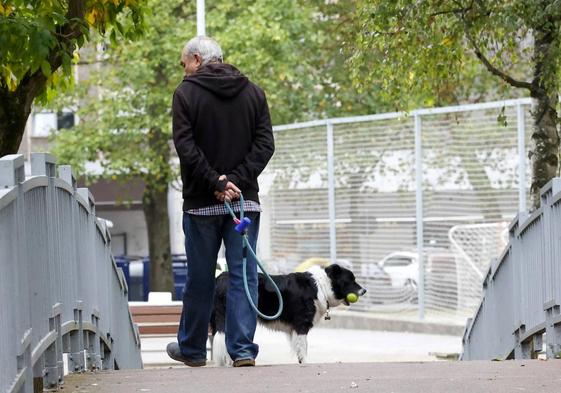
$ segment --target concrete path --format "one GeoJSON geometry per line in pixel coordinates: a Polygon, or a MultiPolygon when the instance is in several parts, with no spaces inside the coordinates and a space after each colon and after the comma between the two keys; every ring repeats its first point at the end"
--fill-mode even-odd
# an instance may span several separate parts
{"type": "MultiPolygon", "coordinates": [[[[363,362],[378,362],[427,361],[436,360],[435,354],[458,354],[461,350],[461,337],[413,333],[406,333],[345,329],[334,329],[319,327],[311,330],[308,339],[308,363],[363,362]]],[[[260,365],[285,364],[297,364],[297,357],[291,352],[287,334],[271,331],[259,326],[255,336],[255,341],[261,347],[257,361],[260,365]]],[[[170,359],[165,352],[167,343],[176,340],[175,336],[142,336],[142,355],[145,368],[174,366],[178,364],[170,359]]]]}
{"type": "Polygon", "coordinates": [[[216,393],[220,392],[237,393],[329,393],[352,392],[399,393],[421,392],[425,393],[476,393],[481,392],[504,393],[529,392],[536,393],[559,393],[561,389],[561,361],[538,361],[474,362],[385,363],[348,363],[264,366],[244,369],[207,367],[194,369],[184,367],[180,368],[103,372],[92,374],[73,375],[66,378],[63,393],[136,393],[140,392],[159,393],[216,393]]]}

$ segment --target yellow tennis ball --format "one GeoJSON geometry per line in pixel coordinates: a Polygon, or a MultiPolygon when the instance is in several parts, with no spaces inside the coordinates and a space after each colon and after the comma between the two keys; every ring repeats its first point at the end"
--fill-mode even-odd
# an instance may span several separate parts
{"type": "Polygon", "coordinates": [[[354,303],[358,301],[358,297],[357,294],[353,293],[349,293],[346,297],[346,300],[350,303],[354,303]]]}

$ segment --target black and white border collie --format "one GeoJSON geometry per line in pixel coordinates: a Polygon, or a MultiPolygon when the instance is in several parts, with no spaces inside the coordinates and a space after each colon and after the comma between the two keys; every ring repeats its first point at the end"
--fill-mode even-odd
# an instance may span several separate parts
{"type": "MultiPolygon", "coordinates": [[[[273,321],[258,318],[259,323],[270,329],[287,333],[292,349],[297,356],[299,363],[305,363],[307,354],[307,334],[328,312],[330,308],[349,303],[346,298],[350,292],[362,297],[367,291],[356,283],[354,274],[349,270],[338,265],[334,264],[324,268],[315,265],[306,272],[271,276],[281,292],[284,305],[283,310],[279,318],[273,321]]],[[[228,285],[228,273],[226,272],[218,276],[216,280],[214,307],[211,318],[210,326],[213,337],[213,360],[218,366],[230,365],[232,361],[226,351],[225,342],[225,334],[226,296],[228,285]]],[[[259,292],[258,307],[260,311],[266,315],[274,315],[278,310],[278,300],[275,290],[267,278],[260,272],[259,277],[259,292]]]]}

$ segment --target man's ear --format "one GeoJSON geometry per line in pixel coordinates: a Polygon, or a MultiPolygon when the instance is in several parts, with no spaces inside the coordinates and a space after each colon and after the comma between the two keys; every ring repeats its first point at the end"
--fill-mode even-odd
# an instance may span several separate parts
{"type": "Polygon", "coordinates": [[[202,64],[202,58],[200,54],[196,53],[192,55],[193,56],[196,62],[197,70],[202,64]]]}

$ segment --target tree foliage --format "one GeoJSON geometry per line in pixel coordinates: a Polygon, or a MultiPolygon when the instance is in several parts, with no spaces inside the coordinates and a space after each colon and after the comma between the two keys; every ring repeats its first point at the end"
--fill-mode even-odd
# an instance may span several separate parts
{"type": "Polygon", "coordinates": [[[0,3],[0,156],[17,152],[33,102],[38,97],[45,99],[51,89],[71,76],[71,65],[75,55],[75,50],[83,45],[91,36],[91,32],[95,31],[116,39],[117,35],[128,37],[137,35],[142,29],[144,0],[90,0],[86,1],[72,0],[65,1],[59,0],[40,1],[36,0],[5,0],[0,3]]]}
{"type": "Polygon", "coordinates": [[[272,0],[238,0],[234,1],[218,1],[208,10],[207,19],[208,34],[216,38],[225,51],[225,60],[237,66],[266,91],[274,125],[327,117],[369,113],[386,109],[374,88],[359,94],[354,88],[345,65],[345,56],[341,50],[342,34],[336,31],[341,20],[328,15],[335,10],[330,7],[326,9],[323,1],[272,0]]]}
{"type": "Polygon", "coordinates": [[[119,34],[130,38],[139,33],[142,23],[142,1],[133,0],[63,1],[9,0],[0,3],[0,65],[0,86],[14,92],[22,81],[40,71],[48,80],[47,86],[52,86],[58,78],[53,74],[61,65],[63,73],[67,76],[71,76],[71,66],[75,53],[75,49],[83,46],[90,36],[90,30],[115,38],[119,34]]]}
{"type": "MultiPolygon", "coordinates": [[[[71,163],[81,175],[85,175],[91,182],[97,178],[110,178],[124,183],[140,177],[145,184],[142,201],[148,232],[148,245],[151,263],[150,280],[151,291],[173,291],[167,200],[168,186],[176,177],[176,167],[170,164],[171,148],[170,105],[172,91],[182,78],[182,70],[179,66],[179,52],[185,35],[190,29],[180,21],[193,15],[193,5],[179,0],[171,0],[162,5],[154,0],[148,2],[152,11],[146,15],[146,30],[142,40],[130,41],[123,45],[106,39],[101,45],[106,48],[103,54],[94,51],[84,62],[89,64],[90,77],[80,82],[75,96],[69,97],[71,106],[78,106],[79,124],[71,129],[62,130],[56,134],[54,151],[63,161],[71,163]],[[87,171],[86,165],[97,164],[97,171],[87,171]]],[[[60,100],[57,104],[68,105],[67,100],[60,100]]]]}
{"type": "Polygon", "coordinates": [[[359,1],[350,61],[354,81],[359,88],[374,81],[381,81],[386,98],[401,107],[409,106],[409,92],[424,94],[429,97],[449,86],[470,86],[470,81],[477,82],[482,74],[478,70],[486,70],[485,75],[494,77],[505,88],[516,88],[535,99],[532,145],[529,152],[532,162],[532,193],[535,207],[539,204],[539,189],[557,173],[559,166],[558,95],[561,79],[561,2],[557,0],[526,1],[522,0],[504,0],[492,2],[469,0],[426,0],[413,2],[402,0],[393,0],[359,1]]]}

